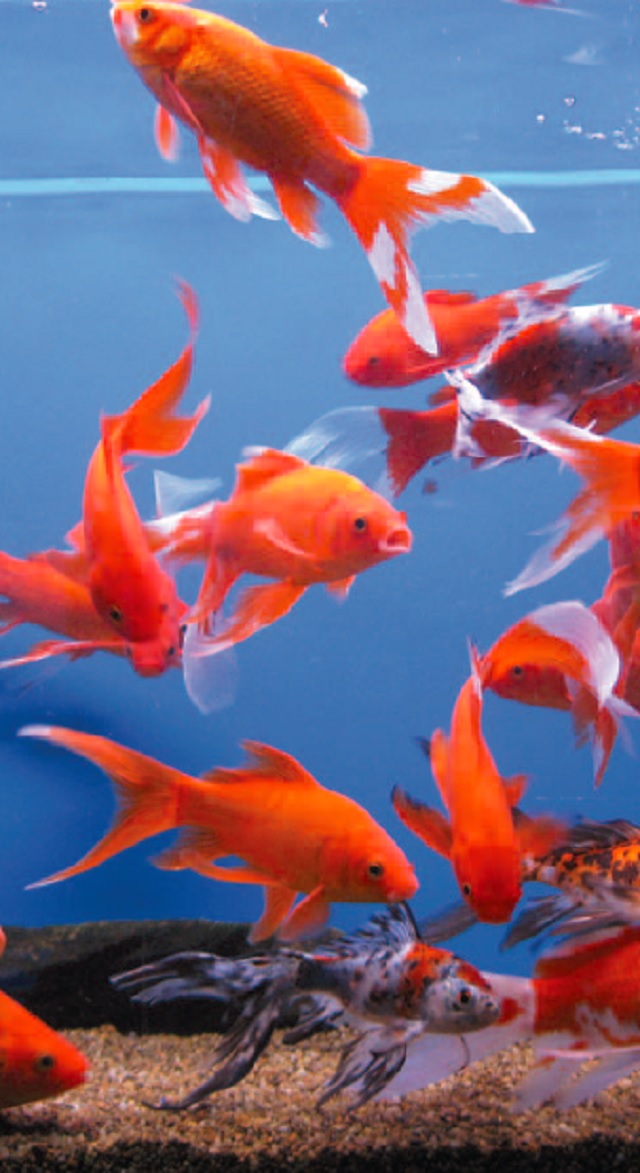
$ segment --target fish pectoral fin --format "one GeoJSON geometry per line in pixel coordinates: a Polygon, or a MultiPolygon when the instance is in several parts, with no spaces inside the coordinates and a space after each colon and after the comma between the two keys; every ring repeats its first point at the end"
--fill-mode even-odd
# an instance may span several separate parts
{"type": "Polygon", "coordinates": [[[278,203],[283,216],[293,231],[299,236],[318,247],[325,247],[328,243],[328,237],[318,228],[317,219],[320,203],[317,197],[304,182],[286,180],[279,176],[270,175],[271,180],[278,203]]]}
{"type": "Polygon", "coordinates": [[[303,585],[297,585],[287,581],[252,587],[243,592],[227,624],[207,644],[212,654],[234,645],[245,640],[263,628],[273,623],[289,612],[307,588],[303,585]]]}
{"type": "Polygon", "coordinates": [[[251,930],[248,939],[251,944],[267,939],[273,935],[285,919],[294,902],[297,892],[285,886],[273,885],[265,886],[264,893],[265,904],[263,914],[251,930]]]}
{"type": "Polygon", "coordinates": [[[543,815],[535,817],[528,816],[515,807],[512,812],[514,826],[518,842],[520,858],[524,860],[531,858],[535,860],[542,859],[556,846],[567,841],[570,835],[570,828],[567,822],[549,815],[543,815]]]}
{"type": "Polygon", "coordinates": [[[337,581],[326,583],[326,590],[340,601],[345,600],[357,576],[353,575],[337,581]]]}
{"type": "Polygon", "coordinates": [[[154,124],[154,138],[160,155],[168,162],[174,162],[178,159],[180,137],[178,124],[175,118],[162,104],[158,103],[155,113],[154,124]]]}
{"type": "Polygon", "coordinates": [[[254,525],[254,532],[269,542],[273,547],[308,563],[315,564],[317,559],[314,554],[305,549],[294,541],[290,539],[280,525],[272,518],[258,519],[254,525]]]}
{"type": "Polygon", "coordinates": [[[238,220],[246,222],[254,215],[273,220],[280,219],[277,211],[268,203],[253,193],[246,182],[236,158],[206,135],[200,131],[197,138],[204,174],[214,193],[227,212],[238,220]]]}
{"type": "Polygon", "coordinates": [[[446,859],[451,859],[452,834],[449,822],[441,813],[415,799],[398,787],[394,787],[391,798],[396,813],[403,823],[419,837],[428,846],[446,859]]]}
{"type": "Polygon", "coordinates": [[[329,916],[330,908],[324,885],[320,885],[305,897],[296,907],[286,920],[278,932],[278,940],[289,941],[294,941],[304,937],[312,936],[325,926],[329,916]]]}

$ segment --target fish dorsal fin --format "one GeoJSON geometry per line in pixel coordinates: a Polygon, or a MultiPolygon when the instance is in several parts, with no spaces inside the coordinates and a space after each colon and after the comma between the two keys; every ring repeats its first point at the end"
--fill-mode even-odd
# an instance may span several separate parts
{"type": "Polygon", "coordinates": [[[457,306],[475,303],[478,301],[478,297],[470,291],[452,291],[444,289],[428,290],[427,297],[427,301],[429,305],[457,306]]]}
{"type": "Polygon", "coordinates": [[[282,69],[292,83],[310,102],[321,115],[327,126],[342,140],[359,149],[367,150],[371,142],[371,132],[368,118],[361,104],[361,100],[367,92],[365,86],[340,69],[313,55],[295,50],[278,48],[274,52],[282,69]]]}
{"type": "Polygon", "coordinates": [[[238,466],[236,491],[252,491],[278,477],[296,470],[306,467],[306,462],[299,457],[274,449],[267,448],[252,455],[248,461],[238,466]]]}
{"type": "Polygon", "coordinates": [[[250,781],[257,774],[264,778],[271,778],[275,781],[290,782],[316,787],[320,785],[314,777],[306,771],[293,756],[262,743],[246,740],[241,743],[247,755],[247,762],[243,766],[229,769],[217,768],[203,775],[203,780],[215,782],[240,782],[244,780],[250,781]]]}
{"type": "Polygon", "coordinates": [[[576,969],[589,965],[598,965],[605,961],[611,953],[640,938],[640,927],[619,926],[613,929],[609,928],[603,929],[602,933],[594,932],[581,944],[570,938],[562,943],[559,947],[540,959],[535,968],[534,978],[560,978],[570,976],[576,969]]]}

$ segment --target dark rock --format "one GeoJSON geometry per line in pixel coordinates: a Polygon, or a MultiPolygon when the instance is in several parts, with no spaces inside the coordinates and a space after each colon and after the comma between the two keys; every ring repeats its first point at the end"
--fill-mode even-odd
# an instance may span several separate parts
{"type": "Polygon", "coordinates": [[[109,977],[181,950],[199,950],[234,956],[248,952],[247,925],[217,923],[204,920],[136,921],[123,921],[31,928],[5,926],[8,946],[0,960],[0,988],[57,1029],[89,1028],[111,1022],[118,1030],[145,1033],[164,1032],[184,1034],[218,1031],[227,1025],[225,1007],[209,1000],[178,1000],[152,1006],[137,1004],[111,987],[109,977]]]}

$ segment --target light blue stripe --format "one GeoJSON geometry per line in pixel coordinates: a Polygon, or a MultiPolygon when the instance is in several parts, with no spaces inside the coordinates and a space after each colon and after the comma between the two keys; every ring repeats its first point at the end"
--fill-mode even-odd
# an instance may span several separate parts
{"type": "MultiPolygon", "coordinates": [[[[199,194],[209,191],[209,186],[203,178],[119,177],[66,177],[62,178],[0,179],[0,198],[104,195],[115,194],[199,194]]],[[[504,188],[515,187],[573,187],[623,185],[636,185],[640,183],[640,169],[610,169],[604,170],[554,171],[503,171],[483,173],[484,178],[504,188]]],[[[269,191],[271,186],[264,175],[250,178],[249,184],[253,191],[269,191]]]]}

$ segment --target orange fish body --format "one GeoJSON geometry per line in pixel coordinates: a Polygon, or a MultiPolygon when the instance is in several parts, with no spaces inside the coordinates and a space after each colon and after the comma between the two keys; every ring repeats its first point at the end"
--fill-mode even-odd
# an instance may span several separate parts
{"type": "Polygon", "coordinates": [[[180,662],[181,620],[184,609],[178,598],[174,582],[156,561],[125,479],[121,458],[132,452],[159,455],[178,452],[185,446],[207,409],[206,400],[192,417],[177,417],[174,412],[189,380],[196,319],[196,304],[192,292],[186,286],[180,291],[191,329],[191,339],[179,359],[123,415],[102,419],[102,438],[92,455],[85,479],[81,541],[90,594],[98,614],[116,635],[124,639],[135,669],[141,674],[153,676],[180,662]]]}
{"type": "MultiPolygon", "coordinates": [[[[289,610],[309,585],[324,583],[337,594],[345,595],[358,572],[411,549],[411,535],[405,516],[358,479],[338,469],[320,468],[288,453],[267,449],[238,468],[236,485],[229,501],[215,504],[209,515],[195,521],[201,533],[199,549],[194,535],[194,518],[179,519],[167,536],[166,548],[170,557],[208,556],[203,583],[190,619],[199,621],[218,611],[233,584],[244,572],[275,579],[276,583],[250,588],[240,599],[232,617],[219,638],[227,644],[238,642],[289,610]]],[[[207,642],[215,648],[216,638],[207,642]]]]}
{"type": "MultiPolygon", "coordinates": [[[[88,1067],[87,1060],[72,1044],[4,992],[0,992],[0,1110],[56,1096],[84,1083],[88,1067]]],[[[4,950],[7,938],[0,928],[0,955],[4,950]]]]}
{"type": "Polygon", "coordinates": [[[198,780],[104,738],[49,726],[32,726],[21,731],[28,735],[44,738],[84,756],[106,771],[124,798],[124,808],[113,829],[79,863],[43,881],[54,882],[82,872],[156,833],[179,827],[187,828],[178,843],[160,857],[159,866],[172,869],[190,868],[210,878],[262,884],[265,888],[266,911],[252,932],[252,940],[264,939],[277,931],[286,940],[314,931],[326,922],[331,901],[382,901],[390,903],[411,898],[418,887],[414,871],[397,845],[357,802],[323,787],[291,756],[256,742],[245,743],[250,758],[244,768],[215,770],[198,780]],[[246,861],[243,867],[222,867],[215,861],[233,855],[246,861]],[[305,899],[291,912],[298,892],[306,893],[305,899]]]}
{"type": "Polygon", "coordinates": [[[7,601],[0,603],[0,621],[2,633],[22,623],[34,624],[78,641],[94,641],[99,644],[109,643],[114,651],[121,643],[108,626],[97,613],[86,585],[62,573],[50,562],[45,554],[34,554],[22,560],[0,551],[0,593],[7,601]]]}
{"type": "Polygon", "coordinates": [[[312,186],[334,199],[362,244],[386,298],[410,335],[426,350],[436,350],[436,341],[406,244],[410,229],[439,217],[472,219],[510,231],[532,231],[529,221],[510,199],[478,177],[428,171],[412,164],[358,155],[370,144],[369,123],[360,103],[366,88],[339,69],[312,55],[267,44],[247,29],[215,14],[164,1],[150,5],[131,0],[117,0],[112,9],[114,32],[122,50],[160,104],[155,137],[164,157],[175,157],[178,119],[195,133],[206,177],[222,205],[238,219],[270,214],[269,209],[249,191],[239,168],[240,162],[268,175],[284,217],[295,232],[316,245],[324,242],[316,224],[318,201],[312,186]]]}
{"type": "Polygon", "coordinates": [[[522,792],[525,779],[515,779],[507,784],[500,776],[481,731],[482,696],[478,676],[474,671],[461,690],[454,709],[449,739],[441,730],[436,730],[430,742],[429,751],[433,774],[449,816],[449,820],[395,788],[393,798],[394,807],[402,821],[436,851],[450,859],[462,894],[481,921],[499,923],[508,920],[520,896],[520,849],[511,809],[522,792]]]}

